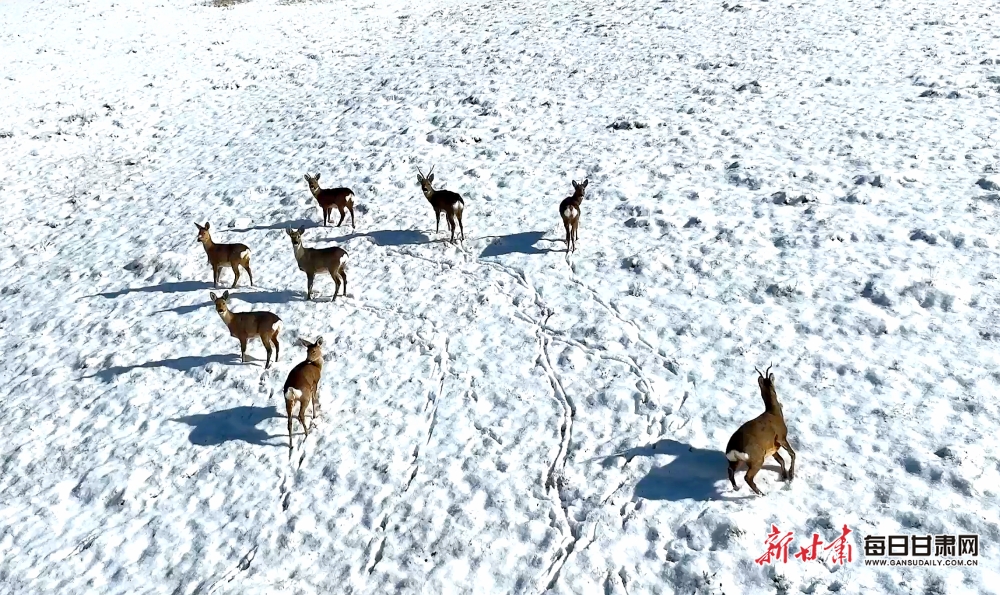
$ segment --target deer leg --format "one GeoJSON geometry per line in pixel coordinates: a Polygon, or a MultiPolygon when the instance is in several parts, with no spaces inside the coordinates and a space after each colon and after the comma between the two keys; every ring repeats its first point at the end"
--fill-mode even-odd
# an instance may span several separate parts
{"type": "Polygon", "coordinates": [[[327,226],[330,212],[330,210],[326,208],[322,208],[323,214],[323,226],[325,227],[327,226]]]}
{"type": "Polygon", "coordinates": [[[238,262],[234,262],[230,264],[230,266],[234,273],[234,280],[231,288],[235,288],[240,277],[239,266],[238,262]]]}
{"type": "Polygon", "coordinates": [[[333,271],[329,272],[335,284],[335,290],[333,298],[334,302],[337,296],[340,291],[341,281],[337,274],[333,271]]]}
{"type": "Polygon", "coordinates": [[[740,464],[740,461],[730,461],[728,467],[728,476],[732,484],[734,491],[738,491],[739,487],[736,483],[735,477],[735,473],[738,468],[740,464]]]}
{"type": "Polygon", "coordinates": [[[435,210],[436,218],[436,233],[439,233],[440,221],[441,215],[441,211],[439,210],[435,210]]]}
{"type": "Polygon", "coordinates": [[[749,468],[745,476],[745,481],[756,494],[763,496],[764,494],[757,487],[753,480],[763,463],[763,460],[752,460],[748,462],[749,468]]]}
{"type": "Polygon", "coordinates": [[[277,362],[279,358],[280,351],[280,347],[277,334],[276,332],[271,338],[271,340],[273,343],[275,351],[275,356],[274,361],[277,362]]]}
{"type": "Polygon", "coordinates": [[[217,266],[218,265],[213,265],[213,282],[216,288],[218,287],[221,271],[221,267],[217,266]]]}
{"type": "Polygon", "coordinates": [[[572,238],[571,225],[568,220],[564,219],[563,221],[566,234],[566,248],[567,254],[570,250],[570,247],[572,238]]]}
{"type": "Polygon", "coordinates": [[[314,423],[314,421],[316,417],[319,403],[318,402],[318,394],[315,394],[312,400],[312,419],[314,423]]]}
{"type": "Polygon", "coordinates": [[[446,218],[448,225],[451,232],[451,243],[455,243],[455,235],[456,225],[455,218],[455,214],[450,211],[446,213],[446,218]]]}
{"type": "Polygon", "coordinates": [[[293,446],[292,438],[293,422],[293,417],[292,413],[293,409],[294,401],[286,397],[286,407],[287,421],[289,440],[289,449],[292,450],[293,446]]]}
{"type": "Polygon", "coordinates": [[[348,204],[348,206],[351,216],[351,220],[352,230],[355,229],[355,219],[354,212],[353,203],[348,204]]]}
{"type": "Polygon", "coordinates": [[[790,465],[787,474],[787,479],[792,480],[794,476],[794,472],[796,456],[794,451],[791,448],[786,437],[778,440],[777,442],[789,453],[790,457],[790,465]]]}
{"type": "Polygon", "coordinates": [[[464,243],[465,238],[464,235],[464,228],[462,220],[462,211],[457,212],[457,218],[459,227],[461,232],[461,238],[464,243]]]}
{"type": "Polygon", "coordinates": [[[304,399],[300,403],[299,413],[298,418],[304,430],[305,436],[308,437],[309,432],[310,428],[307,427],[305,417],[308,404],[304,399]]]}
{"type": "Polygon", "coordinates": [[[249,263],[249,259],[246,260],[246,261],[242,263],[243,268],[245,269],[249,277],[250,282],[250,286],[253,287],[253,278],[249,263]]]}
{"type": "Polygon", "coordinates": [[[777,451],[772,456],[779,464],[781,468],[781,477],[784,481],[788,479],[788,473],[785,464],[784,460],[777,451]]]}
{"type": "Polygon", "coordinates": [[[311,299],[314,280],[314,273],[307,273],[307,301],[311,299]]]}
{"type": "Polygon", "coordinates": [[[269,368],[271,363],[272,349],[271,344],[269,338],[265,335],[261,335],[261,340],[264,346],[266,353],[266,362],[265,369],[269,368]]]}
{"type": "Polygon", "coordinates": [[[347,292],[347,280],[346,271],[342,268],[341,268],[339,273],[341,278],[343,281],[343,294],[346,298],[347,292]]]}
{"type": "Polygon", "coordinates": [[[340,227],[343,222],[344,219],[346,214],[346,211],[344,207],[338,207],[340,214],[340,219],[336,227],[340,227]]]}
{"type": "Polygon", "coordinates": [[[248,338],[239,338],[241,349],[241,361],[246,364],[246,353],[248,338]]]}

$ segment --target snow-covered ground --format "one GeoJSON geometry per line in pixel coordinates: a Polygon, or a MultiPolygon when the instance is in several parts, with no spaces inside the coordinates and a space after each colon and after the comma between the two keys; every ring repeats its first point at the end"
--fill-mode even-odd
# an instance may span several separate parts
{"type": "Polygon", "coordinates": [[[7,593],[498,593],[993,593],[1000,575],[1000,405],[1000,220],[1000,31],[995,1],[687,0],[468,3],[249,0],[224,9],[199,1],[0,1],[0,387],[0,591],[7,593]],[[249,244],[256,286],[233,290],[233,310],[268,309],[284,319],[281,360],[271,370],[238,361],[239,348],[209,303],[210,273],[195,223],[211,221],[214,240],[249,244]],[[797,478],[785,486],[771,462],[756,479],[765,497],[729,486],[723,449],[733,430],[762,411],[754,369],[772,364],[797,458],[797,478]],[[973,568],[870,568],[859,562],[864,535],[980,534],[980,566],[973,568]],[[289,457],[280,384],[304,354],[298,337],[326,340],[320,416],[289,457]],[[284,227],[305,225],[307,246],[339,244],[350,253],[349,296],[333,303],[330,277],[317,278],[320,300],[309,303],[284,227]],[[804,543],[814,531],[828,542],[849,525],[855,561],[756,565],[772,523],[804,543]],[[434,166],[437,185],[464,195],[466,243],[452,247],[416,184],[416,169],[434,166]],[[357,228],[324,228],[303,176],[307,171],[358,193],[357,228]],[[576,254],[566,258],[557,206],[584,177],[589,179],[576,254]]]}

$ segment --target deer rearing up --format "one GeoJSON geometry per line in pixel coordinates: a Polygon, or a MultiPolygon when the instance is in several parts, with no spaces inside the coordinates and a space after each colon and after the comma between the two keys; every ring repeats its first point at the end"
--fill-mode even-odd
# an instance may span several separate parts
{"type": "Polygon", "coordinates": [[[317,272],[329,272],[335,283],[334,302],[343,280],[343,295],[347,296],[347,279],[346,275],[347,265],[347,252],[340,247],[316,248],[307,248],[302,245],[302,237],[306,228],[301,227],[296,232],[287,227],[286,232],[291,239],[295,258],[299,269],[307,274],[307,300],[311,300],[314,281],[317,272]]]}
{"type": "Polygon", "coordinates": [[[240,276],[239,266],[243,267],[250,278],[250,285],[253,286],[253,280],[250,265],[250,249],[245,245],[240,243],[230,244],[222,244],[214,243],[209,232],[210,225],[207,221],[204,226],[194,223],[199,230],[197,240],[202,243],[213,271],[213,284],[218,287],[222,267],[228,265],[234,271],[234,279],[232,287],[235,288],[240,276]]]}
{"type": "Polygon", "coordinates": [[[328,224],[333,207],[339,209],[340,217],[337,227],[341,226],[345,217],[346,211],[350,211],[352,229],[355,229],[354,214],[354,192],[346,187],[322,189],[319,185],[320,174],[318,173],[314,176],[305,173],[305,178],[312,194],[322,210],[324,227],[328,224]]]}
{"type": "Polygon", "coordinates": [[[220,297],[211,291],[210,296],[214,303],[216,310],[228,328],[232,336],[240,341],[242,362],[246,363],[246,352],[248,341],[253,338],[259,338],[263,344],[267,354],[265,369],[270,368],[273,345],[274,361],[278,361],[280,350],[278,335],[282,328],[282,322],[279,317],[272,313],[264,311],[235,313],[230,310],[228,304],[230,297],[228,290],[220,297]]]}
{"type": "Polygon", "coordinates": [[[306,424],[305,417],[307,407],[312,404],[312,419],[314,423],[318,404],[318,387],[323,365],[321,347],[324,339],[320,336],[314,344],[300,338],[300,344],[307,348],[306,359],[295,366],[290,372],[285,382],[282,390],[285,400],[288,421],[289,449],[293,448],[292,438],[293,410],[295,403],[299,403],[298,418],[307,438],[310,429],[306,424]]]}
{"type": "Polygon", "coordinates": [[[584,196],[584,191],[590,181],[586,179],[582,183],[572,182],[574,189],[574,194],[566,198],[560,203],[559,210],[564,226],[566,233],[567,252],[574,251],[575,253],[579,221],[581,213],[581,206],[584,196]]]}
{"type": "Polygon", "coordinates": [[[787,441],[787,430],[781,405],[778,401],[774,385],[774,375],[769,373],[770,365],[763,375],[758,369],[758,383],[766,411],[754,419],[744,423],[733,435],[726,446],[726,457],[729,461],[728,474],[734,490],[739,490],[735,478],[735,472],[742,462],[746,462],[749,468],[745,476],[745,481],[756,494],[763,495],[752,480],[763,465],[766,458],[772,456],[780,465],[782,479],[789,481],[793,479],[796,455],[787,441]],[[790,467],[786,470],[784,461],[778,452],[779,447],[783,447],[791,457],[790,467]]]}
{"type": "Polygon", "coordinates": [[[436,233],[440,232],[440,219],[442,212],[446,214],[447,223],[451,232],[451,243],[455,242],[456,219],[461,233],[461,238],[464,242],[464,229],[462,221],[462,216],[464,209],[464,201],[458,193],[446,190],[435,190],[432,186],[434,176],[433,167],[425,177],[418,167],[418,181],[425,196],[432,206],[436,217],[436,233]]]}

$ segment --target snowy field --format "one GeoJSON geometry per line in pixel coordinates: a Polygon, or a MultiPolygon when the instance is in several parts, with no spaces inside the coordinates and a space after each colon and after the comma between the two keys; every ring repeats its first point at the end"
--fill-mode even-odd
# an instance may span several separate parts
{"type": "Polygon", "coordinates": [[[1000,29],[995,1],[687,0],[468,3],[250,0],[219,7],[200,0],[146,2],[6,0],[0,3],[0,386],[0,593],[172,593],[527,594],[994,593],[1000,577],[1000,354],[1000,29]],[[255,285],[232,289],[233,310],[270,310],[284,319],[281,359],[272,369],[239,361],[239,347],[210,305],[211,273],[193,223],[210,221],[214,241],[250,245],[255,285]],[[730,488],[723,451],[734,429],[763,411],[754,370],[771,364],[798,462],[794,482],[783,484],[772,461],[756,479],[764,497],[730,488]],[[978,568],[864,567],[863,535],[980,534],[978,568]],[[297,339],[326,341],[320,415],[308,439],[297,425],[290,457],[280,385],[305,352],[297,339]],[[331,302],[333,282],[321,274],[310,304],[285,227],[306,226],[306,246],[339,245],[350,254],[348,297],[331,302]],[[855,561],[840,566],[825,558],[758,566],[771,523],[805,543],[815,531],[828,543],[849,525],[855,561]],[[437,185],[464,195],[466,242],[451,246],[416,183],[416,169],[434,166],[437,185]],[[320,172],[323,186],[350,186],[357,194],[357,229],[323,227],[303,174],[320,172]],[[588,178],[577,252],[566,258],[557,204],[588,178]]]}

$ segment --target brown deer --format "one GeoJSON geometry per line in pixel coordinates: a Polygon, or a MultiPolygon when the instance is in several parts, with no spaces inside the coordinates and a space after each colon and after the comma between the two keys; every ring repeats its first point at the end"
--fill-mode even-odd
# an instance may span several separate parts
{"type": "Polygon", "coordinates": [[[321,209],[323,214],[323,225],[327,226],[329,222],[331,213],[334,206],[339,210],[340,218],[337,227],[341,226],[345,217],[346,211],[350,211],[352,230],[355,229],[354,214],[354,192],[350,189],[345,187],[322,189],[319,185],[320,174],[318,173],[314,176],[304,174],[310,190],[321,209]]]}
{"type": "Polygon", "coordinates": [[[307,407],[312,403],[312,419],[314,423],[318,404],[318,387],[323,365],[321,347],[324,339],[320,336],[314,344],[302,339],[298,342],[307,349],[306,359],[295,366],[290,372],[284,384],[282,391],[285,397],[286,411],[288,420],[289,448],[292,449],[293,408],[296,402],[299,403],[298,418],[307,438],[310,429],[306,424],[305,418],[307,407]]]}
{"type": "Polygon", "coordinates": [[[210,296],[215,305],[216,310],[228,328],[231,335],[239,340],[241,349],[241,358],[244,364],[247,360],[246,355],[248,340],[256,337],[260,339],[263,344],[267,354],[265,369],[270,368],[273,344],[274,362],[278,361],[280,350],[278,335],[282,328],[282,322],[279,317],[272,313],[264,311],[235,313],[230,310],[228,304],[230,297],[228,289],[221,297],[210,291],[210,296]]]}
{"type": "Polygon", "coordinates": [[[220,244],[214,243],[209,233],[210,223],[206,222],[204,226],[194,223],[198,229],[197,241],[202,243],[213,271],[214,286],[218,287],[222,267],[229,265],[235,274],[232,288],[235,288],[240,276],[239,266],[243,266],[250,278],[250,285],[253,286],[253,280],[250,265],[250,249],[245,245],[240,243],[230,244],[220,244]]]}
{"type": "Polygon", "coordinates": [[[286,232],[291,239],[295,258],[299,269],[307,274],[307,300],[312,300],[312,292],[315,276],[319,272],[329,272],[335,283],[334,302],[343,280],[343,296],[347,295],[347,255],[346,251],[339,247],[317,248],[307,248],[302,245],[302,237],[306,228],[301,227],[296,232],[287,227],[286,232]]]}
{"type": "Polygon", "coordinates": [[[756,494],[763,495],[752,480],[763,465],[766,458],[772,455],[781,467],[781,478],[787,481],[793,480],[796,455],[787,441],[787,430],[781,405],[778,401],[774,385],[774,375],[769,373],[770,365],[763,374],[755,368],[759,376],[758,383],[765,406],[765,412],[744,424],[733,434],[726,447],[726,457],[729,461],[728,474],[734,490],[739,490],[735,478],[735,472],[742,462],[746,462],[749,468],[745,476],[745,481],[756,494]],[[778,452],[779,447],[783,447],[791,457],[790,467],[786,470],[784,461],[778,452]]]}
{"type": "Polygon", "coordinates": [[[585,179],[582,183],[572,182],[574,193],[572,196],[566,198],[560,203],[559,210],[566,232],[567,253],[571,251],[575,252],[579,221],[581,213],[581,206],[584,196],[584,192],[590,180],[585,179]]]}
{"type": "Polygon", "coordinates": [[[432,167],[426,176],[418,169],[418,181],[425,196],[432,206],[436,217],[436,233],[440,233],[440,219],[442,212],[446,214],[447,223],[451,232],[451,243],[455,243],[456,220],[461,233],[461,238],[464,243],[464,229],[462,221],[462,216],[464,209],[464,201],[458,193],[446,190],[435,190],[432,186],[434,176],[432,167]]]}

